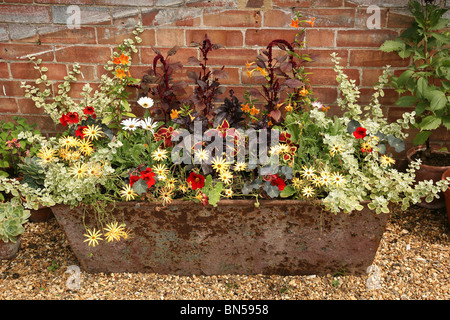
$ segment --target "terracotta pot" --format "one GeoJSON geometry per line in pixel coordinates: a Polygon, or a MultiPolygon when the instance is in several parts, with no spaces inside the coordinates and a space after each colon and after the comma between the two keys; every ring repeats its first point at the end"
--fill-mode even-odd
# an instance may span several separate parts
{"type": "Polygon", "coordinates": [[[14,259],[18,252],[20,247],[20,236],[15,243],[14,243],[10,241],[9,242],[5,242],[2,240],[0,240],[0,260],[3,260],[14,259]]]}
{"type": "MultiPolygon", "coordinates": [[[[448,220],[449,226],[450,224],[450,185],[444,193],[444,195],[446,206],[448,220]]],[[[442,178],[444,180],[446,180],[449,176],[450,178],[450,169],[448,169],[443,173],[442,178]]]]}
{"type": "MultiPolygon", "coordinates": [[[[223,200],[215,207],[175,199],[168,207],[160,207],[161,204],[120,202],[106,209],[119,223],[123,221],[133,234],[130,239],[110,242],[102,241],[94,248],[87,245],[83,223],[83,208],[58,205],[52,207],[54,215],[66,234],[71,247],[81,266],[86,272],[140,272],[185,275],[253,274],[276,274],[285,275],[326,274],[341,271],[350,274],[364,274],[373,261],[388,220],[387,214],[377,214],[367,208],[348,214],[334,214],[322,210],[318,203],[293,200],[261,200],[258,209],[251,200],[223,200]]],[[[95,227],[92,212],[87,212],[84,221],[89,228],[95,227]]]]}
{"type": "MultiPolygon", "coordinates": [[[[416,171],[416,181],[431,180],[435,182],[441,180],[443,173],[448,169],[450,169],[450,165],[446,166],[434,166],[426,165],[422,164],[419,170],[416,171]]],[[[440,209],[445,207],[445,201],[443,193],[439,193],[440,199],[435,198],[430,204],[424,201],[418,204],[419,206],[430,209],[440,209]]],[[[426,146],[418,146],[413,148],[412,148],[407,151],[407,158],[410,163],[413,158],[414,154],[420,151],[426,150],[426,146]]],[[[432,153],[441,153],[437,151],[441,147],[432,146],[432,153]]]]}

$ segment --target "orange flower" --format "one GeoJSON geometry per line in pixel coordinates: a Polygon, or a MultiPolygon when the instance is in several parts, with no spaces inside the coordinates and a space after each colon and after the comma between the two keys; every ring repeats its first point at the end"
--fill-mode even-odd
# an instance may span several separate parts
{"type": "Polygon", "coordinates": [[[295,28],[299,28],[299,22],[300,21],[296,20],[293,19],[290,25],[290,26],[295,28]]]}
{"type": "Polygon", "coordinates": [[[302,90],[300,90],[299,94],[303,96],[307,95],[308,93],[308,91],[304,86],[302,90]]]}
{"type": "Polygon", "coordinates": [[[315,18],[314,16],[310,21],[305,21],[311,25],[312,28],[314,26],[314,22],[315,18]]]}
{"type": "Polygon", "coordinates": [[[116,64],[120,64],[125,65],[129,64],[129,56],[124,54],[123,52],[120,56],[121,57],[116,57],[113,59],[113,63],[116,64]]]}
{"type": "Polygon", "coordinates": [[[292,105],[290,104],[286,106],[285,105],[285,109],[287,112],[291,112],[293,109],[292,105]]]}
{"type": "Polygon", "coordinates": [[[250,112],[250,108],[248,104],[249,103],[245,104],[241,106],[241,110],[244,112],[250,112]]]}
{"type": "Polygon", "coordinates": [[[118,68],[116,71],[116,77],[120,79],[122,79],[126,77],[125,71],[122,69],[118,68]]]}
{"type": "Polygon", "coordinates": [[[175,109],[173,109],[170,114],[172,120],[173,119],[178,118],[179,116],[179,114],[177,110],[175,109]]]}
{"type": "Polygon", "coordinates": [[[260,110],[258,109],[253,106],[251,110],[250,109],[250,114],[252,115],[256,115],[260,113],[260,110]]]}

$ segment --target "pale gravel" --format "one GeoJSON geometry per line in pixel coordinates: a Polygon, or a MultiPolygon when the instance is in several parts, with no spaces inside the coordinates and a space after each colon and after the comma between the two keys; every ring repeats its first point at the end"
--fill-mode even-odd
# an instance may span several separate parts
{"type": "Polygon", "coordinates": [[[396,213],[390,219],[373,264],[378,271],[379,279],[370,286],[370,280],[376,279],[377,271],[361,276],[338,274],[324,276],[232,275],[210,276],[180,276],[170,275],[129,273],[117,274],[91,274],[81,271],[81,287],[77,290],[70,290],[66,284],[70,274],[66,272],[69,265],[78,265],[64,234],[54,218],[46,222],[28,223],[22,241],[19,253],[14,260],[0,261],[0,300],[152,300],[300,300],[450,300],[450,232],[445,210],[428,210],[414,206],[409,211],[396,213]]]}

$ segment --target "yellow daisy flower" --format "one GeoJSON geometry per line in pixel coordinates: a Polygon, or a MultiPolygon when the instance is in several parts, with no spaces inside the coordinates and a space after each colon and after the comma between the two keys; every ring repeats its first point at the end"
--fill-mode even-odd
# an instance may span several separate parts
{"type": "Polygon", "coordinates": [[[153,171],[158,177],[160,179],[166,178],[169,171],[164,164],[161,164],[154,167],[153,171]]]}
{"type": "Polygon", "coordinates": [[[340,174],[338,173],[334,173],[331,177],[332,183],[338,186],[343,186],[345,183],[346,182],[344,177],[340,174]]]}
{"type": "Polygon", "coordinates": [[[156,161],[161,161],[167,158],[167,155],[168,151],[164,149],[159,148],[153,152],[152,155],[152,159],[156,161]]]}
{"type": "Polygon", "coordinates": [[[315,171],[313,167],[309,167],[303,166],[303,170],[300,172],[302,172],[302,176],[307,179],[310,180],[314,179],[315,175],[315,171]]]}
{"type": "Polygon", "coordinates": [[[235,166],[234,167],[234,171],[245,171],[247,168],[247,164],[244,162],[237,162],[235,166]]]}
{"type": "Polygon", "coordinates": [[[214,170],[220,173],[224,171],[229,169],[230,164],[226,162],[227,161],[223,158],[221,157],[217,157],[212,160],[212,166],[214,170]]]}
{"type": "Polygon", "coordinates": [[[200,161],[203,162],[207,162],[205,161],[209,160],[209,156],[208,152],[204,149],[199,149],[194,151],[195,159],[200,161]]]}
{"type": "Polygon", "coordinates": [[[86,156],[87,156],[91,155],[94,151],[93,145],[92,145],[91,141],[87,140],[80,140],[79,151],[86,156]]]}
{"type": "Polygon", "coordinates": [[[223,171],[219,173],[219,179],[227,185],[232,183],[233,175],[230,171],[226,170],[223,170],[223,171]]]}
{"type": "Polygon", "coordinates": [[[131,185],[127,184],[129,185],[124,186],[124,188],[120,191],[120,195],[125,198],[126,201],[129,201],[134,199],[137,195],[137,193],[132,189],[131,185]]]}
{"type": "Polygon", "coordinates": [[[231,198],[233,194],[233,190],[230,188],[231,189],[226,189],[224,190],[226,197],[231,198]]]}
{"type": "Polygon", "coordinates": [[[343,152],[343,148],[342,145],[338,144],[334,144],[331,148],[330,151],[329,151],[332,156],[334,156],[338,154],[341,154],[343,152]]]}
{"type": "Polygon", "coordinates": [[[41,159],[44,164],[50,163],[54,161],[55,160],[55,156],[56,150],[52,148],[44,146],[44,147],[41,148],[37,154],[37,157],[41,159]]]}
{"type": "Polygon", "coordinates": [[[383,166],[389,166],[395,164],[395,160],[392,158],[385,155],[383,155],[380,157],[380,161],[383,166]]]}
{"type": "Polygon", "coordinates": [[[96,140],[103,135],[103,132],[100,126],[96,125],[88,125],[83,131],[84,137],[88,140],[96,140]]]}
{"type": "Polygon", "coordinates": [[[83,178],[87,171],[87,167],[85,163],[76,162],[70,170],[69,172],[78,179],[79,179],[83,178]]]}
{"type": "Polygon", "coordinates": [[[100,231],[99,231],[94,228],[91,232],[91,230],[87,230],[87,234],[84,234],[84,236],[88,239],[84,240],[84,242],[88,242],[88,245],[94,247],[99,244],[98,243],[99,240],[102,240],[100,231]]]}
{"type": "Polygon", "coordinates": [[[104,235],[106,238],[107,242],[110,242],[115,240],[119,241],[123,231],[123,225],[121,225],[119,226],[117,222],[113,223],[112,223],[106,226],[105,230],[107,231],[104,235]]]}
{"type": "Polygon", "coordinates": [[[164,205],[166,205],[170,203],[173,199],[172,200],[173,193],[173,189],[165,187],[161,189],[159,193],[161,193],[160,194],[159,198],[162,200],[164,205]]]}
{"type": "MultiPolygon", "coordinates": [[[[61,137],[58,142],[60,146],[66,149],[68,149],[72,147],[76,147],[78,144],[78,140],[71,136],[64,136],[66,137],[61,137]]],[[[62,150],[61,148],[60,151],[62,150]]]]}
{"type": "Polygon", "coordinates": [[[303,196],[307,197],[310,198],[308,197],[313,197],[315,193],[313,188],[310,186],[305,186],[302,191],[303,196]]]}

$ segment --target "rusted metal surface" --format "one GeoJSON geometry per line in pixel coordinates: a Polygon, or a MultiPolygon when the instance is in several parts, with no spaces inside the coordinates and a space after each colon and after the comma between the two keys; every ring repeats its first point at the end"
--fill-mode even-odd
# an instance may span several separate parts
{"type": "MultiPolygon", "coordinates": [[[[344,272],[358,274],[366,272],[366,268],[372,264],[387,222],[386,214],[378,215],[368,209],[350,214],[333,214],[322,210],[310,202],[289,200],[261,201],[258,209],[251,200],[224,200],[215,207],[181,201],[176,201],[164,208],[154,203],[117,203],[110,212],[120,222],[124,221],[134,234],[131,239],[111,242],[102,241],[97,247],[88,247],[84,236],[85,230],[82,223],[83,211],[79,208],[71,209],[67,206],[59,205],[52,208],[55,217],[64,230],[81,267],[88,272],[141,272],[184,275],[261,274],[298,275],[344,272]]],[[[87,213],[84,220],[88,227],[93,221],[87,213]]]]}

